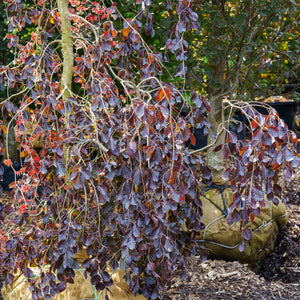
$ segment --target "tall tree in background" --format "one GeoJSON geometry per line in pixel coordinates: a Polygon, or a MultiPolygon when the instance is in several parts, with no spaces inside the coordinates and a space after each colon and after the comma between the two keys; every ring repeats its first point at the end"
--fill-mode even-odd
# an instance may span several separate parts
{"type": "MultiPolygon", "coordinates": [[[[256,98],[281,94],[285,83],[299,83],[300,31],[300,14],[299,5],[292,1],[279,0],[271,1],[266,0],[260,1],[225,1],[221,0],[205,1],[188,1],[197,16],[198,25],[189,30],[184,21],[186,12],[179,16],[172,5],[167,5],[165,10],[158,1],[151,1],[148,7],[150,13],[147,24],[155,23],[155,34],[149,29],[150,25],[145,27],[145,38],[149,44],[155,45],[157,49],[164,49],[165,66],[175,74],[186,69],[181,75],[186,84],[187,89],[196,89],[206,96],[212,108],[209,117],[211,128],[209,143],[215,141],[215,144],[224,143],[225,134],[221,134],[220,130],[229,125],[223,121],[231,119],[232,113],[224,119],[224,107],[222,103],[224,96],[233,101],[252,101],[256,98]],[[213,136],[219,132],[218,141],[213,136]],[[174,22],[178,22],[176,26],[173,26],[174,22]]],[[[215,170],[215,182],[221,178],[223,162],[222,156],[209,151],[209,166],[215,170]]],[[[120,5],[127,16],[132,16],[133,12],[134,1],[122,1],[120,5]]],[[[140,1],[141,5],[146,2],[140,1]]],[[[227,108],[227,112],[231,110],[227,108]]]]}
{"type": "MultiPolygon", "coordinates": [[[[8,47],[14,51],[15,57],[9,64],[0,68],[0,80],[7,86],[7,96],[2,104],[17,123],[17,133],[24,165],[19,174],[23,177],[15,183],[13,198],[16,208],[13,226],[18,226],[21,231],[13,230],[0,257],[2,273],[8,283],[12,282],[14,270],[21,270],[31,283],[34,299],[48,299],[65,288],[67,282],[73,282],[74,270],[80,267],[73,255],[82,250],[90,257],[80,266],[86,270],[97,290],[107,289],[113,283],[106,267],[123,269],[131,290],[155,300],[176,268],[181,270],[184,277],[185,257],[200,250],[193,243],[193,238],[203,226],[200,220],[202,214],[200,197],[206,186],[223,171],[223,157],[234,160],[234,166],[226,171],[227,177],[237,185],[228,220],[241,222],[241,229],[247,239],[250,235],[247,224],[259,211],[264,202],[262,190],[266,191],[269,200],[276,204],[281,193],[278,183],[278,171],[283,167],[286,178],[290,178],[298,161],[296,153],[296,137],[271,109],[267,117],[259,114],[248,105],[241,105],[241,111],[248,116],[253,139],[240,141],[225,123],[222,97],[227,95],[226,78],[222,75],[228,66],[224,57],[216,54],[222,39],[221,24],[215,23],[205,41],[212,48],[203,58],[211,72],[205,83],[209,100],[192,89],[194,79],[190,72],[191,64],[201,63],[193,56],[189,56],[189,47],[204,27],[199,22],[203,5],[197,1],[180,1],[160,3],[138,0],[135,6],[126,7],[132,2],[114,3],[68,0],[48,1],[23,1],[7,0],[8,28],[8,47]],[[195,143],[191,127],[210,129],[211,155],[215,155],[217,163],[208,161],[208,166],[202,154],[190,152],[185,146],[185,142],[195,143]],[[28,39],[21,40],[18,35],[27,26],[31,27],[28,39]],[[40,266],[40,277],[34,277],[29,265],[40,266]],[[162,29],[156,18],[166,26],[169,34],[156,36],[162,29]],[[34,147],[35,140],[42,140],[42,150],[38,152],[34,147]],[[166,67],[168,59],[174,62],[175,69],[166,67]],[[162,13],[156,16],[155,12],[159,6],[162,13]],[[223,138],[223,143],[214,137],[223,138]],[[46,271],[44,265],[51,265],[46,271]]],[[[211,15],[218,11],[219,1],[212,1],[206,8],[211,15]]],[[[1,207],[1,222],[12,212],[11,207],[1,207]]],[[[240,64],[240,58],[233,55],[233,64],[240,64]]]]}

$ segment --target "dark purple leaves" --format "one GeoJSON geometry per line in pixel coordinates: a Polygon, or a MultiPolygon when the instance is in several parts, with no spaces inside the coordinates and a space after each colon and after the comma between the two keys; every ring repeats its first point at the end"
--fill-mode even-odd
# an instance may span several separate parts
{"type": "MultiPolygon", "coordinates": [[[[188,74],[190,47],[188,43],[189,30],[197,28],[198,14],[193,9],[203,9],[191,1],[167,2],[169,13],[178,14],[166,19],[166,27],[172,21],[164,49],[155,42],[150,46],[145,45],[140,35],[144,29],[146,34],[153,37],[157,25],[150,0],[138,0],[140,12],[136,17],[124,21],[123,28],[114,29],[116,8],[97,3],[81,1],[79,14],[90,24],[78,19],[72,22],[73,49],[75,60],[73,81],[70,86],[72,97],[65,97],[62,76],[64,57],[54,41],[61,27],[57,12],[50,9],[44,14],[30,6],[22,6],[19,0],[8,6],[9,26],[18,33],[24,13],[24,24],[41,24],[44,30],[38,33],[38,39],[19,46],[17,35],[8,35],[9,47],[16,47],[19,62],[12,68],[0,67],[0,82],[17,91],[9,91],[8,95],[19,95],[2,105],[2,115],[16,120],[24,167],[12,200],[12,205],[16,210],[15,225],[28,227],[25,237],[21,231],[6,242],[7,261],[0,264],[6,273],[11,273],[19,262],[24,273],[32,282],[33,299],[47,298],[65,289],[66,283],[73,281],[78,262],[72,258],[82,250],[87,257],[81,265],[98,291],[112,285],[111,276],[105,271],[107,267],[127,269],[126,279],[133,293],[143,292],[146,298],[155,299],[178,265],[184,276],[185,256],[197,251],[190,239],[190,234],[203,229],[200,197],[204,186],[212,183],[212,174],[203,157],[198,153],[191,154],[185,146],[186,140],[195,145],[194,130],[201,129],[205,136],[210,128],[206,113],[212,109],[204,96],[192,91],[188,100],[182,80],[188,74]],[[49,272],[41,274],[38,283],[27,266],[33,262],[40,266],[46,261],[50,266],[49,272]],[[162,64],[163,57],[172,64],[169,69],[174,80],[160,81],[168,75],[162,64]],[[43,147],[37,151],[31,146],[38,135],[43,147]],[[53,16],[53,26],[45,26],[49,15],[53,16]],[[29,90],[23,94],[17,94],[25,87],[29,90]],[[188,232],[181,227],[185,222],[188,232]],[[27,130],[28,123],[33,133],[27,130]]],[[[242,105],[241,110],[248,115],[249,139],[239,139],[243,129],[240,125],[237,132],[226,128],[227,140],[220,145],[215,145],[215,155],[222,154],[227,161],[223,178],[229,181],[235,193],[227,215],[228,224],[241,221],[241,251],[245,248],[244,240],[250,240],[251,232],[245,226],[263,207],[265,194],[275,205],[282,192],[278,184],[279,168],[283,167],[285,178],[289,180],[298,161],[295,149],[297,141],[271,109],[269,116],[263,116],[250,107],[242,105]]],[[[1,221],[11,212],[1,207],[1,221]]],[[[78,8],[74,1],[70,4],[74,10],[78,8]]],[[[29,39],[36,39],[34,29],[29,39]]],[[[9,274],[6,282],[11,282],[12,278],[9,274]]]]}
{"type": "Polygon", "coordinates": [[[179,33],[181,33],[185,32],[187,28],[186,27],[186,23],[182,22],[181,22],[177,24],[177,29],[179,33]]]}
{"type": "Polygon", "coordinates": [[[26,278],[31,278],[33,275],[33,273],[31,269],[27,267],[25,267],[23,271],[24,276],[28,277],[26,278]]]}
{"type": "Polygon", "coordinates": [[[155,271],[156,266],[153,262],[149,262],[147,265],[147,268],[151,271],[155,271]]]}
{"type": "Polygon", "coordinates": [[[96,285],[100,283],[101,281],[101,277],[99,275],[95,275],[91,277],[91,283],[94,285],[96,285]]]}
{"type": "Polygon", "coordinates": [[[250,240],[252,235],[252,231],[248,228],[245,228],[242,233],[243,238],[246,240],[250,240]]]}
{"type": "Polygon", "coordinates": [[[104,271],[105,272],[101,272],[101,276],[103,280],[103,281],[107,287],[108,286],[109,286],[113,284],[113,281],[111,277],[108,272],[104,271]]]}
{"type": "Polygon", "coordinates": [[[230,142],[234,144],[236,143],[238,139],[237,140],[237,135],[233,132],[231,131],[229,132],[230,142]]]}
{"type": "Polygon", "coordinates": [[[175,76],[182,77],[185,73],[186,75],[187,67],[186,65],[182,63],[183,64],[180,64],[177,70],[177,72],[175,76]]]}
{"type": "Polygon", "coordinates": [[[211,171],[207,166],[204,166],[202,169],[202,176],[206,179],[211,179],[212,176],[211,171]]]}
{"type": "Polygon", "coordinates": [[[279,203],[279,199],[276,197],[274,197],[273,200],[274,205],[278,205],[279,203]]]}
{"type": "Polygon", "coordinates": [[[221,150],[223,146],[223,144],[216,146],[213,150],[213,152],[217,152],[221,150]]]}
{"type": "Polygon", "coordinates": [[[244,240],[242,240],[240,246],[239,247],[239,251],[242,252],[245,250],[246,246],[244,242],[244,240]]]}
{"type": "Polygon", "coordinates": [[[278,184],[274,184],[273,186],[273,190],[275,194],[280,195],[281,195],[282,191],[282,189],[278,184]]]}
{"type": "Polygon", "coordinates": [[[145,107],[144,103],[138,103],[136,107],[136,113],[138,118],[142,118],[144,116],[145,112],[145,107]]]}
{"type": "Polygon", "coordinates": [[[293,172],[292,168],[287,166],[284,170],[284,176],[285,180],[289,181],[292,177],[293,176],[293,172]]]}
{"type": "Polygon", "coordinates": [[[134,142],[130,142],[128,145],[127,150],[126,148],[126,152],[129,157],[133,157],[135,155],[137,147],[137,144],[134,142]]]}
{"type": "Polygon", "coordinates": [[[270,126],[268,129],[269,134],[275,138],[276,137],[278,137],[279,129],[273,126],[270,126]]]}
{"type": "Polygon", "coordinates": [[[134,237],[132,236],[130,236],[124,240],[124,246],[127,246],[130,250],[134,250],[136,246],[136,242],[134,237]]]}
{"type": "Polygon", "coordinates": [[[295,157],[295,155],[293,155],[291,151],[288,149],[287,148],[284,152],[285,156],[285,160],[288,162],[292,161],[295,157]]]}
{"type": "Polygon", "coordinates": [[[176,190],[171,188],[170,191],[171,196],[174,201],[178,203],[179,202],[181,197],[181,193],[177,191],[176,190]]]}
{"type": "Polygon", "coordinates": [[[15,76],[15,74],[13,70],[9,68],[7,68],[7,75],[8,79],[13,80],[14,80],[15,76]]]}
{"type": "Polygon", "coordinates": [[[168,240],[170,239],[166,239],[164,247],[167,252],[172,252],[173,251],[173,247],[170,241],[168,240]]]}
{"type": "Polygon", "coordinates": [[[233,225],[232,224],[237,222],[241,217],[240,213],[235,209],[233,209],[233,211],[227,215],[226,220],[229,226],[233,225]]]}

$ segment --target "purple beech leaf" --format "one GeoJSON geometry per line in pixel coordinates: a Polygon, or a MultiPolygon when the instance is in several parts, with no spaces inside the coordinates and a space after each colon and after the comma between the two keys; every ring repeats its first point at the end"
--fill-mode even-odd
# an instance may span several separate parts
{"type": "Polygon", "coordinates": [[[290,150],[286,149],[285,150],[284,152],[285,156],[285,160],[288,162],[292,161],[295,157],[290,150]]]}
{"type": "Polygon", "coordinates": [[[107,286],[107,283],[112,285],[113,283],[112,279],[108,272],[104,271],[100,273],[102,274],[101,275],[103,279],[103,280],[106,284],[107,286]]]}
{"type": "Polygon", "coordinates": [[[133,236],[137,238],[139,237],[140,233],[141,232],[139,227],[135,224],[134,225],[132,231],[133,236]]]}
{"type": "Polygon", "coordinates": [[[186,31],[186,24],[184,22],[180,22],[179,24],[178,22],[176,29],[177,27],[178,32],[181,33],[186,31]]]}
{"type": "Polygon", "coordinates": [[[34,293],[33,291],[32,295],[32,299],[35,300],[39,300],[40,298],[35,291],[34,293]]]}
{"type": "Polygon", "coordinates": [[[269,192],[271,193],[267,194],[267,198],[269,201],[273,201],[274,197],[274,196],[273,192],[269,192]]]}
{"type": "Polygon", "coordinates": [[[279,199],[276,197],[274,197],[273,200],[274,205],[276,205],[276,207],[279,203],[279,199]]]}
{"type": "Polygon", "coordinates": [[[299,158],[298,157],[294,157],[294,158],[291,162],[291,166],[292,168],[296,168],[298,166],[299,162],[299,158]]]}
{"type": "Polygon", "coordinates": [[[198,14],[192,11],[191,10],[189,16],[191,19],[192,20],[195,22],[198,21],[198,14]]]}
{"type": "Polygon", "coordinates": [[[178,203],[180,199],[181,194],[179,194],[181,193],[171,188],[170,189],[170,193],[173,200],[178,203]]]}
{"type": "Polygon", "coordinates": [[[262,136],[262,142],[267,146],[271,146],[272,144],[272,138],[269,134],[265,132],[262,136]]]}
{"type": "Polygon", "coordinates": [[[231,171],[230,169],[226,169],[223,173],[222,178],[225,180],[229,180],[229,178],[231,171]]]}
{"type": "Polygon", "coordinates": [[[293,172],[291,168],[290,167],[286,167],[284,170],[284,177],[286,181],[289,181],[291,178],[293,174],[293,172]]]}
{"type": "Polygon", "coordinates": [[[26,267],[25,267],[23,271],[23,273],[27,278],[31,278],[33,276],[33,272],[30,268],[26,267]]]}
{"type": "Polygon", "coordinates": [[[261,129],[257,129],[254,133],[252,137],[252,138],[255,142],[255,140],[260,140],[262,136],[262,134],[263,134],[261,129]]]}
{"type": "Polygon", "coordinates": [[[33,62],[33,58],[35,58],[31,55],[27,57],[26,56],[25,62],[25,66],[29,65],[33,62]]]}
{"type": "Polygon", "coordinates": [[[176,77],[180,77],[184,75],[184,73],[185,75],[187,71],[187,67],[186,65],[182,63],[183,64],[180,64],[177,70],[177,72],[175,76],[176,77]]]}
{"type": "Polygon", "coordinates": [[[94,271],[97,271],[99,266],[99,264],[97,260],[95,259],[91,262],[90,267],[90,269],[94,271]]]}
{"type": "Polygon", "coordinates": [[[15,76],[15,73],[9,68],[7,68],[7,75],[10,80],[14,80],[15,76]]]}
{"type": "Polygon", "coordinates": [[[210,169],[206,166],[205,165],[202,169],[202,176],[206,179],[211,179],[212,175],[210,169]]]}
{"type": "Polygon", "coordinates": [[[203,102],[199,95],[197,94],[196,93],[194,98],[193,99],[193,103],[197,106],[195,107],[201,108],[203,104],[203,102]]]}
{"type": "Polygon", "coordinates": [[[65,176],[66,174],[66,169],[64,165],[62,165],[64,164],[60,162],[56,162],[55,164],[57,168],[57,175],[61,176],[65,176]]]}
{"type": "Polygon", "coordinates": [[[244,251],[246,247],[244,241],[245,240],[242,240],[240,246],[239,247],[239,251],[242,252],[244,251]]]}
{"type": "Polygon", "coordinates": [[[223,144],[221,144],[217,146],[211,151],[216,152],[217,152],[221,150],[223,146],[223,144]]]}
{"type": "Polygon", "coordinates": [[[66,288],[66,282],[62,281],[57,285],[57,288],[58,292],[63,292],[66,288]]]}
{"type": "Polygon", "coordinates": [[[137,169],[135,173],[134,174],[134,182],[136,186],[140,186],[139,185],[141,182],[141,174],[140,169],[137,169]]]}
{"type": "Polygon", "coordinates": [[[258,208],[252,208],[252,211],[255,216],[258,216],[260,213],[260,207],[256,207],[258,208]]]}
{"type": "Polygon", "coordinates": [[[166,119],[169,117],[170,112],[168,108],[162,105],[161,104],[160,109],[161,110],[163,117],[164,115],[165,120],[166,119]]]}
{"type": "Polygon", "coordinates": [[[276,156],[275,158],[278,165],[281,165],[283,161],[283,153],[281,152],[279,152],[276,156]]]}
{"type": "Polygon", "coordinates": [[[271,181],[267,179],[266,181],[265,179],[265,192],[268,194],[272,192],[272,186],[271,181]]]}
{"type": "Polygon", "coordinates": [[[98,274],[94,276],[91,276],[91,281],[92,285],[96,285],[101,282],[101,278],[98,274]]]}
{"type": "Polygon", "coordinates": [[[145,108],[144,103],[140,103],[136,105],[136,113],[138,118],[142,118],[144,116],[145,112],[145,108]]]}
{"type": "Polygon", "coordinates": [[[127,147],[126,152],[129,157],[134,157],[134,156],[136,152],[137,146],[136,142],[130,142],[127,147]]]}
{"type": "Polygon", "coordinates": [[[229,155],[229,152],[228,145],[225,144],[222,149],[222,154],[225,159],[228,159],[229,155]]]}
{"type": "Polygon", "coordinates": [[[275,127],[272,126],[268,128],[268,131],[270,135],[274,137],[278,137],[279,129],[275,127]]]}
{"type": "Polygon", "coordinates": [[[136,246],[136,242],[134,238],[135,237],[129,236],[129,238],[127,238],[126,243],[126,244],[130,250],[134,250],[136,246]]]}
{"type": "Polygon", "coordinates": [[[242,233],[243,238],[247,240],[250,240],[252,235],[252,231],[248,228],[245,228],[242,233]]]}
{"type": "Polygon", "coordinates": [[[164,249],[169,252],[172,252],[174,248],[172,244],[170,243],[169,239],[166,239],[164,246],[164,249]]]}
{"type": "Polygon", "coordinates": [[[97,291],[101,291],[105,289],[106,287],[104,283],[100,281],[101,282],[96,283],[96,285],[95,286],[97,291]]]}
{"type": "Polygon", "coordinates": [[[236,140],[238,140],[236,134],[234,132],[230,131],[229,130],[230,142],[234,144],[238,141],[236,140]]]}
{"type": "Polygon", "coordinates": [[[156,267],[156,265],[152,262],[151,261],[147,264],[147,268],[152,271],[154,271],[156,267]]]}
{"type": "Polygon", "coordinates": [[[281,195],[282,191],[282,189],[278,184],[274,184],[273,187],[273,192],[276,194],[281,195]]]}

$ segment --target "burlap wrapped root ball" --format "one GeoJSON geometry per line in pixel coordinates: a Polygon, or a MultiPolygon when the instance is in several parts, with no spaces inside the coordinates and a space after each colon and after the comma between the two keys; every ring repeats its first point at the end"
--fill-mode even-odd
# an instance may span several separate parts
{"type": "MultiPolygon", "coordinates": [[[[85,279],[83,270],[75,270],[74,284],[68,283],[65,291],[56,295],[51,300],[86,300],[84,299],[106,300],[104,296],[108,295],[110,300],[146,300],[145,296],[139,295],[136,297],[131,293],[128,285],[124,277],[124,272],[120,269],[113,271],[110,267],[106,270],[111,274],[114,284],[107,289],[99,292],[92,286],[89,276],[85,279]]],[[[2,294],[3,300],[32,300],[32,295],[25,277],[22,273],[14,277],[15,278],[12,284],[2,288],[2,294]]],[[[34,276],[39,277],[39,268],[32,268],[34,276]]],[[[77,253],[76,258],[87,257],[85,253],[77,253]]]]}
{"type": "MultiPolygon", "coordinates": [[[[66,290],[52,298],[54,300],[70,300],[91,299],[95,299],[94,291],[89,278],[85,279],[83,272],[77,269],[75,272],[74,284],[67,284],[66,290]]],[[[3,286],[2,290],[2,294],[3,300],[32,300],[32,293],[29,289],[29,285],[27,282],[26,277],[22,274],[18,274],[10,285],[3,286]]],[[[35,277],[38,277],[40,270],[37,268],[31,268],[35,277]]]]}
{"type": "MultiPolygon", "coordinates": [[[[287,224],[288,216],[285,205],[281,202],[276,206],[265,199],[266,206],[262,208],[259,216],[255,216],[254,221],[248,224],[248,228],[252,230],[253,234],[250,240],[246,241],[246,249],[240,253],[239,246],[241,242],[240,221],[229,226],[226,221],[226,217],[222,211],[204,197],[202,197],[203,218],[201,221],[206,225],[205,229],[200,231],[197,237],[200,246],[204,247],[205,251],[209,258],[229,260],[235,260],[252,265],[256,264],[271,251],[274,247],[279,230],[287,224]]],[[[221,192],[217,188],[206,191],[205,196],[215,203],[219,207],[223,210],[224,206],[221,192]]],[[[233,193],[229,187],[223,191],[224,197],[227,209],[232,200],[233,193]]]]}

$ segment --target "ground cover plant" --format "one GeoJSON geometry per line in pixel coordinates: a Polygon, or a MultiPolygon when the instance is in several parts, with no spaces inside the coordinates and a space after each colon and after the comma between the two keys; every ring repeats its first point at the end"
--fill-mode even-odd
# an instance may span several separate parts
{"type": "MultiPolygon", "coordinates": [[[[189,46],[187,36],[200,30],[198,10],[201,5],[199,1],[165,1],[163,8],[173,15],[165,50],[150,44],[155,35],[155,20],[152,11],[151,1],[136,1],[134,16],[125,17],[117,3],[67,0],[49,1],[33,1],[7,0],[8,48],[14,53],[14,59],[0,68],[0,80],[5,84],[7,93],[1,104],[2,114],[11,118],[8,128],[15,122],[23,167],[17,173],[20,177],[13,185],[12,205],[1,206],[0,222],[5,222],[12,211],[17,212],[12,225],[12,231],[1,240],[0,271],[7,284],[12,283],[14,271],[20,270],[29,281],[33,299],[48,299],[65,289],[67,282],[73,283],[74,269],[83,268],[91,277],[91,281],[98,291],[106,289],[113,283],[106,267],[127,271],[125,277],[132,292],[156,300],[175,269],[181,270],[184,278],[187,255],[202,252],[192,241],[203,225],[201,221],[202,210],[200,197],[206,186],[217,182],[216,178],[230,181],[234,192],[233,201],[228,210],[227,223],[240,222],[243,240],[250,240],[251,232],[247,227],[264,205],[264,194],[277,205],[282,191],[278,183],[279,170],[283,169],[286,179],[290,179],[299,160],[296,151],[297,138],[271,108],[268,115],[261,115],[247,103],[223,99],[223,93],[208,93],[206,98],[191,87],[187,90],[185,77],[188,69],[189,46]],[[200,150],[189,151],[185,143],[195,144],[193,128],[201,128],[209,137],[209,144],[200,150]],[[230,129],[231,116],[237,107],[246,116],[248,123],[239,123],[235,132],[230,129]],[[89,257],[80,265],[72,256],[83,249],[89,257]],[[246,126],[252,138],[241,140],[236,136],[246,126]],[[167,57],[163,54],[173,57],[175,68],[166,68],[167,57]],[[40,267],[40,277],[34,277],[30,266],[40,267]],[[224,172],[224,158],[233,162],[224,172]],[[25,29],[27,33],[26,40],[19,37],[25,29]]],[[[13,164],[7,151],[6,165],[13,164]]],[[[8,130],[2,126],[3,135],[8,130]]]]}

